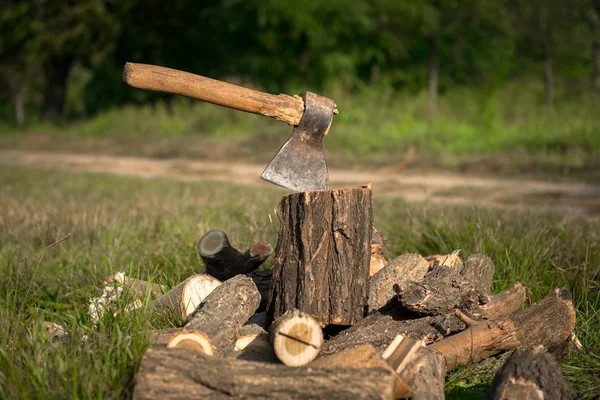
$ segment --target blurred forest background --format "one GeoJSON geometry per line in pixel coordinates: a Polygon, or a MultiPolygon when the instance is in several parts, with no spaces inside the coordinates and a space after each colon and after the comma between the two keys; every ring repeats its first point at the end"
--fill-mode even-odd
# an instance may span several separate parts
{"type": "Polygon", "coordinates": [[[538,155],[541,161],[562,171],[589,168],[600,153],[600,112],[596,109],[600,95],[600,0],[360,0],[350,1],[226,0],[203,1],[111,0],[1,0],[0,31],[0,132],[71,130],[73,135],[115,137],[161,137],[211,131],[207,135],[236,136],[230,131],[250,132],[264,129],[251,123],[230,121],[231,115],[214,117],[207,109],[168,95],[133,89],[121,82],[123,64],[129,61],[167,66],[276,93],[297,93],[307,89],[335,99],[340,107],[339,123],[345,136],[333,139],[333,148],[347,155],[366,158],[389,150],[401,154],[420,150],[458,155],[515,151],[538,155]]]}

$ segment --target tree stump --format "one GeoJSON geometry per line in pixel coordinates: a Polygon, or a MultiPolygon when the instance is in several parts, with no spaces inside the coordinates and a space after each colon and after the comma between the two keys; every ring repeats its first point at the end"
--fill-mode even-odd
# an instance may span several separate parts
{"type": "Polygon", "coordinates": [[[531,350],[527,349],[518,351],[512,354],[496,374],[488,393],[488,400],[502,400],[517,399],[528,400],[555,399],[570,400],[576,398],[576,393],[563,375],[554,357],[545,351],[542,345],[531,350]]]}
{"type": "Polygon", "coordinates": [[[276,320],[271,326],[269,330],[269,341],[276,355],[283,364],[290,366],[299,366],[307,364],[317,357],[323,344],[323,332],[317,321],[312,317],[297,310],[293,310],[285,314],[276,320]]]}
{"type": "Polygon", "coordinates": [[[359,188],[302,192],[285,196],[280,203],[281,222],[268,306],[268,324],[289,310],[298,309],[309,314],[325,325],[352,325],[363,318],[367,299],[373,214],[371,186],[367,185],[359,188]]]}

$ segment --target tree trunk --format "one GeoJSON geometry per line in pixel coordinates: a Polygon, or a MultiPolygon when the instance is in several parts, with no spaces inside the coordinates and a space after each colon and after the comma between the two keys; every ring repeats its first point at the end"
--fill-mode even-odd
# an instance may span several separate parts
{"type": "Polygon", "coordinates": [[[552,57],[549,52],[545,54],[544,66],[545,88],[545,95],[546,103],[548,107],[553,107],[554,89],[554,79],[552,65],[552,57]]]}
{"type": "Polygon", "coordinates": [[[24,125],[25,121],[25,109],[24,111],[25,104],[25,91],[24,86],[20,85],[16,92],[14,97],[15,117],[16,124],[20,127],[24,125]]]}
{"type": "Polygon", "coordinates": [[[43,65],[43,70],[45,78],[45,87],[43,97],[43,101],[41,119],[45,121],[52,121],[63,116],[66,99],[68,79],[71,68],[74,61],[74,57],[64,55],[62,56],[54,56],[45,61],[43,65]]]}
{"type": "Polygon", "coordinates": [[[563,375],[556,360],[540,346],[532,350],[526,349],[513,353],[496,374],[493,381],[488,394],[488,399],[493,400],[516,399],[530,400],[545,399],[557,399],[568,400],[576,398],[576,393],[563,375]]]}
{"type": "Polygon", "coordinates": [[[143,357],[135,379],[133,399],[187,399],[194,398],[211,399],[234,398],[257,399],[273,398],[288,399],[393,399],[397,380],[397,376],[391,369],[382,367],[364,368],[330,368],[288,367],[266,363],[211,357],[201,353],[182,349],[155,348],[147,351],[143,357]]]}
{"type": "Polygon", "coordinates": [[[431,43],[430,47],[431,51],[429,63],[429,110],[431,115],[436,115],[438,108],[437,100],[438,94],[438,89],[439,73],[438,36],[436,32],[431,39],[431,43]]]}
{"type": "MultiPolygon", "coordinates": [[[[600,95],[600,20],[596,24],[595,31],[593,35],[593,46],[592,61],[593,65],[592,76],[592,87],[594,95],[600,95]]],[[[597,19],[600,19],[600,15],[597,15],[597,19]]]]}
{"type": "Polygon", "coordinates": [[[359,188],[300,192],[285,196],[280,203],[281,225],[279,233],[268,307],[268,324],[290,310],[297,309],[312,316],[324,325],[352,325],[363,318],[365,305],[367,301],[373,212],[371,186],[367,185],[359,188]]]}

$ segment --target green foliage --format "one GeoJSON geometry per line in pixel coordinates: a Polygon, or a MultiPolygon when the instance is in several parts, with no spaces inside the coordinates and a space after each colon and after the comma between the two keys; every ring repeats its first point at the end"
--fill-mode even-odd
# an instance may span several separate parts
{"type": "MultiPolygon", "coordinates": [[[[242,248],[258,240],[275,243],[279,226],[275,210],[283,190],[266,186],[258,190],[231,184],[205,182],[187,183],[52,172],[9,167],[0,170],[0,287],[0,379],[0,398],[128,398],[131,394],[133,376],[148,342],[147,330],[168,326],[152,324],[144,313],[125,313],[126,299],[118,303],[119,313],[116,317],[107,316],[95,327],[87,315],[88,299],[99,295],[103,279],[114,272],[123,271],[130,276],[151,280],[171,287],[193,273],[203,271],[203,265],[195,250],[196,241],[208,230],[216,228],[226,230],[233,244],[242,248]],[[42,326],[43,320],[62,324],[71,337],[68,344],[51,343],[42,326]],[[70,233],[68,238],[52,246],[70,233]]],[[[561,364],[564,372],[583,397],[594,398],[600,395],[600,334],[598,268],[600,261],[600,227],[598,223],[524,211],[499,211],[484,208],[409,204],[394,198],[375,198],[375,224],[387,238],[387,254],[392,257],[407,251],[428,254],[445,253],[460,247],[463,257],[480,251],[491,257],[497,268],[493,291],[500,291],[518,280],[530,288],[532,301],[537,301],[555,287],[564,286],[572,292],[578,315],[576,333],[584,348],[584,352],[571,352],[561,364]]],[[[483,371],[470,369],[457,371],[448,377],[448,389],[457,397],[459,393],[483,394],[494,368],[483,371]]]]}

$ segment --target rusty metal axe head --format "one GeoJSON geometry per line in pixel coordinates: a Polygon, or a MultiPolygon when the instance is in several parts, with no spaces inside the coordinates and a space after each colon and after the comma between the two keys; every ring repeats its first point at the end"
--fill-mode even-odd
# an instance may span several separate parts
{"type": "Polygon", "coordinates": [[[292,134],[262,173],[261,178],[277,185],[297,191],[304,191],[329,189],[329,179],[327,167],[322,145],[323,138],[328,132],[331,125],[335,107],[334,101],[310,92],[305,92],[300,95],[304,101],[305,106],[303,115],[298,125],[294,127],[292,134]]]}

